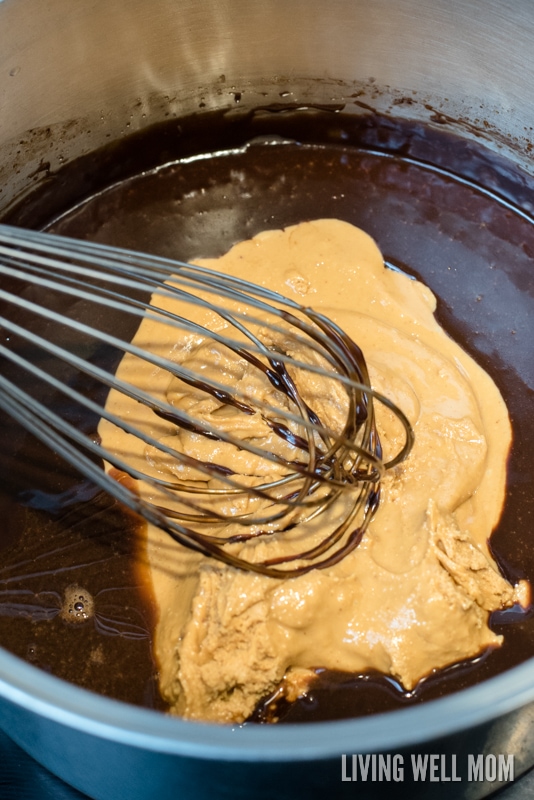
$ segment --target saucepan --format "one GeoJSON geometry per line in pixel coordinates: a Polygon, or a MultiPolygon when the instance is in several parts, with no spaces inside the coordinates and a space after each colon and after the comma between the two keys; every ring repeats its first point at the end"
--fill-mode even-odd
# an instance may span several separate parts
{"type": "MultiPolygon", "coordinates": [[[[462,176],[497,196],[527,223],[534,210],[532,144],[534,121],[534,7],[526,0],[503,3],[496,0],[335,0],[326,4],[310,0],[153,0],[75,1],[4,0],[0,4],[0,214],[4,220],[40,226],[84,198],[127,176],[133,168],[125,141],[154,129],[175,131],[156,156],[161,160],[202,152],[204,121],[226,116],[229,131],[256,112],[261,133],[284,139],[284,113],[316,122],[329,141],[343,140],[345,130],[357,129],[369,147],[379,148],[387,138],[389,148],[444,170],[454,160],[462,176]],[[441,146],[431,149],[422,133],[431,126],[441,146]],[[81,163],[75,188],[68,182],[69,165],[81,163]],[[107,145],[107,161],[91,159],[107,145]],[[404,133],[396,141],[391,132],[397,122],[404,133]],[[353,122],[340,125],[341,114],[353,122]]],[[[482,798],[534,766],[534,660],[527,660],[494,677],[456,693],[396,711],[340,721],[278,725],[221,726],[185,721],[86,691],[45,672],[5,650],[0,650],[0,726],[27,752],[67,782],[97,800],[193,797],[273,798],[384,797],[482,798]],[[370,765],[365,782],[359,756],[370,765]],[[424,779],[416,765],[428,763],[424,779]]],[[[534,440],[526,420],[534,386],[530,349],[534,305],[532,253],[522,240],[517,264],[493,265],[502,297],[514,285],[506,310],[514,319],[514,345],[505,339],[499,315],[474,322],[469,308],[444,305],[443,316],[464,333],[483,360],[501,358],[501,374],[518,373],[522,389],[513,408],[519,468],[527,464],[534,440]]],[[[527,531],[534,521],[532,474],[526,469],[517,489],[524,501],[521,527],[527,531]]],[[[528,574],[534,558],[525,546],[513,556],[528,574]]],[[[462,299],[463,287],[442,284],[445,295],[462,299]]],[[[156,157],[149,148],[143,157],[148,170],[156,157]]],[[[303,122],[300,135],[313,138],[303,122]]],[[[220,148],[240,142],[229,139],[220,148]]]]}

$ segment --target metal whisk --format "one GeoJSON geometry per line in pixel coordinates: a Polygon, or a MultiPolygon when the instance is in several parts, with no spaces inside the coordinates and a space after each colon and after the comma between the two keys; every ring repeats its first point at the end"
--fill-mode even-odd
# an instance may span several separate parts
{"type": "Polygon", "coordinates": [[[0,356],[5,367],[0,376],[0,407],[92,481],[181,544],[231,565],[275,577],[294,576],[335,563],[358,545],[379,502],[381,476],[408,455],[414,438],[407,418],[390,400],[371,389],[364,354],[337,325],[324,316],[270,290],[206,268],[106,246],[0,225],[0,356]],[[385,464],[376,428],[373,399],[391,409],[405,430],[404,446],[385,464]],[[99,424],[97,436],[79,422],[88,412],[99,424]],[[142,332],[148,323],[158,332],[152,341],[144,341],[142,332]],[[269,555],[269,543],[277,542],[276,558],[269,555]]]}

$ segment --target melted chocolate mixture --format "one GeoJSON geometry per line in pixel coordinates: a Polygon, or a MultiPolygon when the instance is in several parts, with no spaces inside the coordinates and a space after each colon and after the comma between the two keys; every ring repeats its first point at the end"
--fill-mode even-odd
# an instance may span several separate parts
{"type": "MultiPolygon", "coordinates": [[[[534,227],[531,215],[534,179],[480,145],[439,128],[369,115],[353,116],[334,109],[283,109],[205,114],[155,127],[66,166],[5,220],[181,259],[218,256],[240,240],[268,228],[277,228],[319,217],[336,217],[360,226],[374,237],[388,262],[422,279],[439,298],[438,317],[445,328],[492,376],[504,395],[513,422],[514,442],[509,464],[507,504],[491,545],[507,577],[534,579],[534,549],[529,538],[534,522],[534,451],[532,330],[534,315],[534,227]],[[190,156],[212,152],[213,157],[196,160],[190,156]]],[[[155,668],[150,654],[149,633],[154,621],[148,592],[142,589],[135,567],[135,523],[70,472],[41,445],[3,419],[2,442],[8,442],[0,461],[3,478],[3,566],[0,571],[0,634],[2,645],[69,680],[130,702],[161,706],[154,692],[155,668]],[[64,618],[65,590],[74,585],[83,588],[94,600],[94,615],[79,624],[64,618]]],[[[413,693],[403,693],[392,679],[373,674],[358,676],[321,671],[313,693],[291,706],[269,697],[253,718],[258,721],[276,718],[290,722],[363,715],[416,703],[472,685],[534,655],[534,617],[516,609],[493,615],[493,628],[506,636],[503,647],[470,663],[454,666],[424,680],[413,693]]],[[[96,420],[83,421],[90,433],[96,420]]],[[[89,353],[98,362],[103,354],[89,353]]]]}

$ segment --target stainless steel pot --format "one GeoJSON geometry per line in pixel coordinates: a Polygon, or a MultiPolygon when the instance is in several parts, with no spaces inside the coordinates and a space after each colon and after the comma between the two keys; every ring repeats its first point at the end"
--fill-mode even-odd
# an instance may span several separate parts
{"type": "MultiPolygon", "coordinates": [[[[534,7],[526,0],[418,0],[337,0],[321,5],[308,0],[147,1],[139,0],[82,3],[71,0],[5,0],[0,5],[0,214],[5,212],[63,164],[110,141],[169,117],[220,108],[252,108],[270,103],[350,105],[351,114],[365,113],[367,107],[417,120],[460,126],[466,138],[480,140],[532,173],[530,153],[534,117],[534,7]]],[[[515,778],[534,763],[534,663],[527,663],[477,687],[421,707],[360,720],[293,727],[224,728],[180,721],[99,697],[62,682],[2,651],[0,655],[0,725],[28,752],[69,783],[99,800],[190,797],[297,798],[351,797],[363,790],[365,797],[483,798],[499,785],[490,779],[467,781],[467,754],[515,755],[515,778]],[[352,783],[351,756],[355,754],[388,753],[403,756],[404,780],[352,783]],[[453,754],[459,779],[411,783],[410,755],[441,754],[450,778],[453,754]]]]}

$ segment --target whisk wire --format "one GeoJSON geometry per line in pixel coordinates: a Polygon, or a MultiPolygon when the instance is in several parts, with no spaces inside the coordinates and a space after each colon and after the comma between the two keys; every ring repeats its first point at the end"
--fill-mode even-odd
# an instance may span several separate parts
{"type": "MultiPolygon", "coordinates": [[[[233,348],[245,357],[250,358],[250,354],[242,352],[238,349],[240,345],[238,341],[221,336],[218,332],[210,330],[164,309],[151,305],[151,310],[147,310],[146,304],[118,293],[113,293],[113,298],[117,298],[116,302],[99,298],[94,294],[88,294],[82,290],[70,291],[64,286],[56,282],[51,284],[42,280],[42,285],[74,296],[78,298],[87,299],[100,302],[112,308],[123,311],[128,308],[121,302],[126,300],[129,307],[138,309],[134,312],[143,317],[158,318],[152,315],[156,312],[167,318],[178,327],[197,333],[207,334],[214,340],[226,346],[233,348]]],[[[298,308],[309,316],[321,329],[326,328],[331,333],[336,335],[336,341],[332,342],[332,338],[327,337],[321,341],[318,337],[318,330],[308,326],[303,327],[304,323],[292,314],[289,318],[287,312],[283,312],[284,319],[289,320],[294,327],[303,329],[310,338],[306,343],[308,348],[316,347],[315,340],[324,346],[325,340],[333,350],[339,341],[343,340],[343,332],[333,322],[317,312],[300,307],[288,298],[287,303],[293,307],[298,308]]],[[[342,374],[336,376],[337,380],[349,387],[368,392],[389,408],[400,417],[403,413],[393,405],[387,398],[372,390],[368,385],[369,379],[367,372],[363,376],[360,374],[347,376],[342,374]],[[360,381],[354,379],[360,377],[360,381]]],[[[277,360],[297,368],[302,368],[325,377],[324,369],[313,364],[301,362],[282,353],[277,353],[277,360]]],[[[222,316],[220,308],[193,295],[178,290],[174,287],[164,287],[175,291],[168,294],[186,297],[193,304],[197,304],[214,311],[222,316]]],[[[243,287],[250,286],[255,290],[260,290],[263,295],[267,296],[271,295],[278,300],[283,301],[283,297],[277,293],[266,290],[238,279],[228,278],[243,287]]],[[[385,465],[389,468],[394,466],[405,458],[411,445],[407,435],[405,446],[394,459],[385,465]]],[[[256,337],[257,348],[255,352],[260,355],[271,355],[256,337]]],[[[347,363],[344,357],[340,357],[336,360],[330,360],[334,367],[342,366],[347,363]]],[[[133,282],[129,284],[132,288],[147,290],[146,284],[133,282]]],[[[194,269],[190,265],[186,265],[181,262],[175,262],[175,269],[181,268],[194,269]]],[[[218,274],[200,267],[196,268],[200,272],[204,272],[210,276],[218,274]]],[[[20,272],[7,272],[7,274],[18,277],[29,277],[20,272]]],[[[261,308],[272,312],[277,311],[274,307],[261,304],[261,308]]],[[[91,277],[103,277],[98,271],[94,270],[90,271],[91,277]]],[[[216,387],[218,391],[223,391],[225,387],[212,381],[212,385],[216,387]]],[[[249,322],[258,322],[257,319],[241,315],[249,322]]],[[[402,422],[407,431],[410,426],[405,417],[402,422]]],[[[87,287],[88,284],[76,281],[76,286],[87,287]]],[[[272,326],[276,332],[285,333],[283,329],[272,326]]],[[[332,354],[327,351],[321,351],[322,355],[327,357],[332,354]]],[[[225,314],[224,318],[233,322],[231,315],[225,314]]],[[[148,359],[152,357],[150,353],[143,353],[144,357],[148,359]]],[[[161,286],[157,281],[154,285],[159,286],[159,292],[163,293],[161,286]]],[[[61,269],[65,269],[71,265],[60,264],[61,269]]],[[[170,273],[163,273],[160,277],[168,278],[170,273]]],[[[239,325],[239,329],[246,331],[246,327],[239,325]]],[[[134,352],[126,347],[122,347],[125,351],[134,352]]],[[[137,254],[128,254],[129,258],[133,258],[137,254]]],[[[284,410],[280,409],[281,414],[287,414],[284,410]]],[[[66,241],[77,243],[77,240],[70,240],[66,241]]],[[[176,363],[172,369],[178,370],[176,363]]],[[[101,266],[105,266],[107,262],[102,262],[101,266]]],[[[219,281],[216,286],[222,288],[219,281]]],[[[81,327],[78,322],[74,327],[81,327]]],[[[44,309],[37,313],[45,313],[44,309]]],[[[188,376],[194,380],[196,376],[188,376]]],[[[168,361],[165,368],[169,368],[168,361]]],[[[242,293],[239,298],[243,300],[242,293]]],[[[182,371],[182,377],[186,377],[182,371]]],[[[232,298],[237,296],[233,293],[232,298]]],[[[64,249],[58,246],[59,250],[64,249]]],[[[290,414],[287,419],[291,419],[290,414]]]]}
{"type": "MultiPolygon", "coordinates": [[[[96,365],[18,325],[5,317],[0,316],[0,325],[90,376],[96,378],[104,384],[149,407],[154,405],[154,398],[142,390],[110,374],[96,365]]],[[[128,344],[117,338],[65,317],[31,302],[0,290],[0,299],[8,299],[26,310],[34,311],[67,326],[92,335],[96,338],[120,348],[176,375],[183,377],[183,372],[176,369],[175,363],[128,344]]],[[[215,428],[207,422],[197,420],[190,415],[160,400],[159,412],[168,414],[176,424],[187,426],[196,424],[207,434],[216,434],[218,438],[236,446],[241,444],[241,440],[215,428]]],[[[276,408],[270,404],[257,401],[257,405],[267,412],[274,412],[315,432],[329,434],[329,430],[320,425],[301,418],[282,409],[276,408]]],[[[355,441],[338,436],[338,440],[350,449],[366,456],[378,471],[382,467],[380,459],[360,448],[355,441]]],[[[249,451],[283,466],[288,464],[283,458],[250,444],[249,451]]],[[[37,370],[29,361],[23,361],[7,348],[2,348],[3,355],[37,375],[37,370]]],[[[75,393],[40,369],[37,376],[64,392],[69,392],[73,398],[75,393]]],[[[75,398],[87,407],[112,421],[108,412],[77,393],[75,398]]],[[[144,439],[146,434],[121,421],[123,429],[144,439]]],[[[305,477],[315,477],[315,473],[308,472],[304,466],[297,464],[293,467],[305,477]]],[[[177,458],[191,462],[184,454],[173,452],[177,458]]],[[[370,391],[364,384],[353,384],[356,389],[370,391]]],[[[186,369],[185,378],[194,379],[195,374],[186,369]]],[[[199,469],[212,473],[209,466],[198,465],[199,469]]],[[[232,486],[232,480],[222,475],[220,480],[225,480],[232,486]]],[[[216,388],[225,389],[225,385],[214,382],[216,388]]],[[[115,417],[114,423],[119,425],[120,421],[115,417]]],[[[328,375],[323,369],[318,373],[328,375]]],[[[236,390],[237,395],[247,396],[236,390]]],[[[337,483],[332,479],[332,486],[337,483]]],[[[250,492],[257,491],[251,487],[250,492]]]]}
{"type": "Polygon", "coordinates": [[[202,267],[104,246],[0,225],[0,263],[3,274],[18,285],[35,287],[60,299],[60,309],[79,302],[139,321],[150,320],[189,337],[183,356],[174,360],[50,307],[46,300],[35,301],[1,288],[0,301],[6,310],[0,317],[0,327],[9,334],[0,352],[20,373],[31,376],[134,440],[158,456],[152,468],[136,466],[126,454],[114,453],[4,376],[0,381],[0,407],[96,484],[179,543],[231,565],[275,577],[288,577],[333,564],[358,545],[379,503],[381,475],[406,457],[414,439],[408,419],[392,402],[371,388],[363,353],[337,325],[323,315],[263,287],[202,267]],[[175,401],[131,383],[52,339],[51,324],[63,339],[67,330],[167,375],[178,393],[175,401]],[[123,398],[144,408],[154,418],[154,430],[170,430],[163,436],[143,429],[143,425],[101,404],[18,353],[16,345],[6,346],[11,335],[123,398]],[[395,414],[406,435],[399,451],[384,463],[372,403],[376,399],[395,414]],[[228,384],[210,374],[208,379],[187,363],[206,344],[219,347],[231,366],[228,384]],[[304,396],[300,380],[304,374],[321,378],[328,389],[326,401],[335,412],[336,424],[315,411],[313,398],[304,396]],[[292,531],[332,517],[323,534],[312,536],[306,548],[291,546],[292,531]],[[264,557],[262,549],[250,551],[251,543],[287,538],[290,545],[275,557],[264,557]],[[221,463],[219,454],[201,459],[195,443],[208,440],[230,449],[221,463]],[[259,459],[249,478],[239,472],[242,453],[259,459]],[[131,477],[127,486],[103,468],[103,463],[131,477]],[[46,335],[33,332],[33,318],[45,321],[46,335]],[[27,326],[9,318],[11,309],[31,320],[27,326]],[[219,321],[215,325],[194,320],[199,311],[219,321]],[[227,416],[237,416],[236,435],[225,425],[227,416]],[[231,370],[250,376],[242,389],[231,370]]]}

